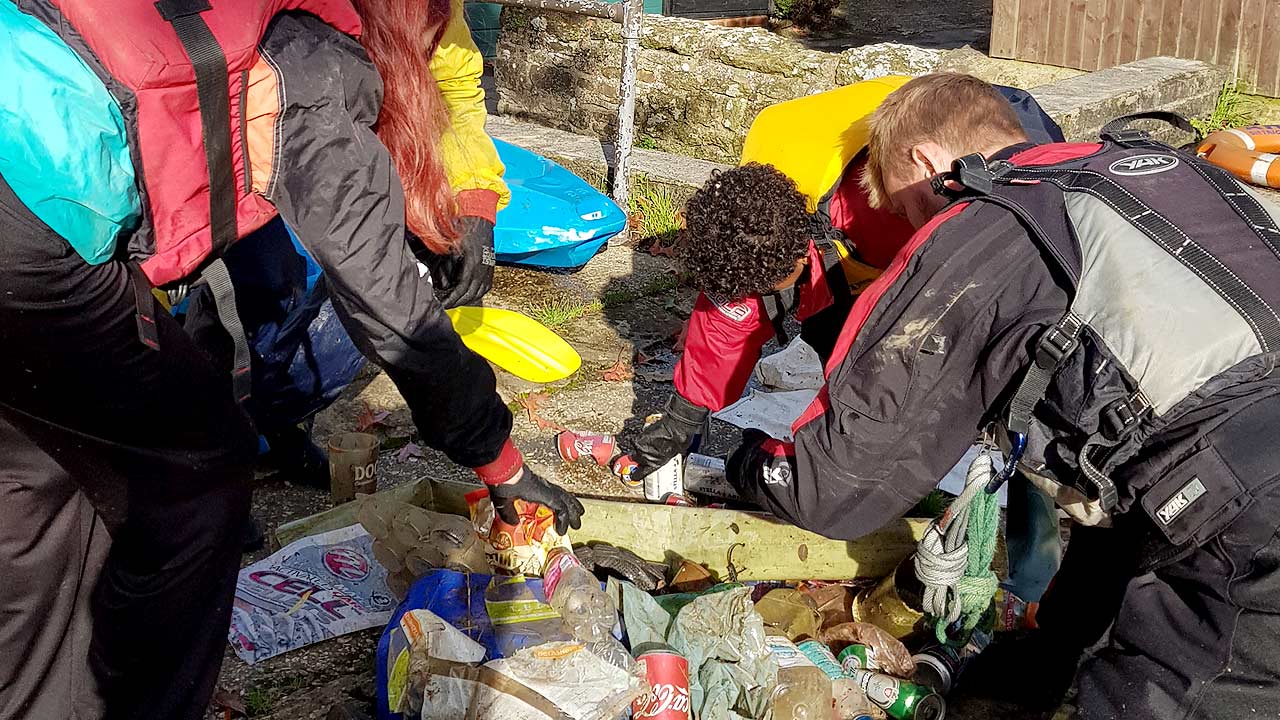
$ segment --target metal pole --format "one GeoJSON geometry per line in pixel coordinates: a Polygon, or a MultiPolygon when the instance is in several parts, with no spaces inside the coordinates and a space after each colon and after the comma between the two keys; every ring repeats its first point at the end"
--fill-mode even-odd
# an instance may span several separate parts
{"type": "Polygon", "coordinates": [[[630,187],[629,165],[635,136],[635,110],[637,90],[637,72],[644,13],[643,0],[625,0],[622,22],[623,47],[617,123],[617,135],[615,144],[612,198],[624,212],[628,212],[630,187]]]}

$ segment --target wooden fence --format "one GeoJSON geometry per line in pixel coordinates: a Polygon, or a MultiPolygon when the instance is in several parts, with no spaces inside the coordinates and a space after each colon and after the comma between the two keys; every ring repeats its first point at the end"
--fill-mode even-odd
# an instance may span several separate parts
{"type": "Polygon", "coordinates": [[[991,55],[1091,71],[1153,56],[1173,56],[1207,61],[1233,70],[1248,92],[1280,97],[1280,0],[993,0],[991,55]]]}

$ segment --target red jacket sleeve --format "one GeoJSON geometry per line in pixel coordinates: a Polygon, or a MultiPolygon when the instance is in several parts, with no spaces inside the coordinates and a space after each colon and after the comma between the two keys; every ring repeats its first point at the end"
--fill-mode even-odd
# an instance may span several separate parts
{"type": "Polygon", "coordinates": [[[763,345],[775,335],[758,296],[731,302],[715,302],[704,294],[699,294],[687,326],[684,351],[675,369],[674,380],[677,392],[689,402],[717,412],[739,399],[760,356],[763,345]]]}

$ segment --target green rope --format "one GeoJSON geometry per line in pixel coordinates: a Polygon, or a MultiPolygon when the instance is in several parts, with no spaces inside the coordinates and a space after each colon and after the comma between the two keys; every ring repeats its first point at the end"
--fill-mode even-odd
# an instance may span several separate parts
{"type": "Polygon", "coordinates": [[[996,496],[984,491],[993,474],[991,457],[984,452],[975,459],[968,472],[965,489],[943,516],[931,522],[919,544],[914,561],[916,574],[924,587],[923,599],[925,612],[935,619],[935,633],[941,642],[952,642],[946,630],[958,622],[962,631],[961,639],[966,640],[990,605],[998,587],[998,581],[991,569],[999,523],[999,506],[996,496]]]}

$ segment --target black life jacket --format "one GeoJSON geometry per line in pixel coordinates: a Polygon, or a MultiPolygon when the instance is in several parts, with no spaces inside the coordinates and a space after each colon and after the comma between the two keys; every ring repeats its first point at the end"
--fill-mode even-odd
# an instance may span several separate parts
{"type": "Polygon", "coordinates": [[[1014,395],[1004,421],[1013,444],[1026,443],[1019,462],[1023,470],[1077,488],[1098,499],[1104,510],[1123,510],[1139,488],[1116,487],[1111,475],[1155,434],[1218,392],[1270,375],[1280,359],[1280,211],[1221,169],[1156,141],[1144,132],[1108,126],[1101,145],[1052,145],[1036,147],[1005,161],[988,162],[978,155],[961,158],[943,178],[964,186],[963,200],[995,203],[1015,213],[1047,252],[1070,287],[1070,312],[1038,339],[1034,360],[1014,395]]]}

